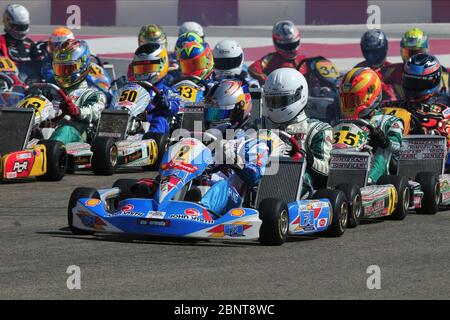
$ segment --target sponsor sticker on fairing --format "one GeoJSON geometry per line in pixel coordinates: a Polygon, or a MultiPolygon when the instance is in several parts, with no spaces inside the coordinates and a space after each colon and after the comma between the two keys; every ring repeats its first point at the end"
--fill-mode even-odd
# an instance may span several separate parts
{"type": "Polygon", "coordinates": [[[166,213],[167,212],[157,211],[149,211],[146,216],[146,218],[161,219],[163,219],[166,213]]]}
{"type": "Polygon", "coordinates": [[[85,202],[86,207],[87,206],[90,207],[94,207],[100,204],[101,202],[101,200],[99,199],[90,199],[85,202]]]}
{"type": "Polygon", "coordinates": [[[320,220],[319,218],[318,225],[320,227],[325,227],[328,223],[328,219],[326,218],[321,218],[320,220]]]}

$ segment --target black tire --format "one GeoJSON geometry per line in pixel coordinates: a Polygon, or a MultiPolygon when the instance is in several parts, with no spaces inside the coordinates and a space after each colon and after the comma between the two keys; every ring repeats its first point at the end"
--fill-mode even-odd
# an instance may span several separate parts
{"type": "Polygon", "coordinates": [[[117,147],[113,139],[106,137],[97,137],[93,142],[91,148],[93,154],[91,159],[91,163],[92,169],[95,175],[99,175],[108,176],[114,174],[117,166],[118,160],[118,152],[117,147]]]}
{"type": "Polygon", "coordinates": [[[168,135],[151,132],[147,132],[143,137],[143,140],[151,139],[155,140],[156,143],[158,147],[157,152],[157,156],[156,161],[153,165],[145,166],[143,167],[145,171],[158,171],[159,169],[160,164],[162,160],[167,147],[168,141],[168,135]]]}
{"type": "Polygon", "coordinates": [[[403,220],[407,217],[408,213],[409,204],[411,195],[410,194],[410,190],[407,178],[402,176],[390,176],[386,175],[381,177],[377,182],[377,185],[383,185],[390,184],[394,185],[394,186],[397,191],[397,202],[396,207],[394,211],[391,215],[390,218],[394,220],[403,220]]]}
{"type": "Polygon", "coordinates": [[[347,228],[354,228],[358,226],[360,222],[361,218],[363,218],[362,199],[360,189],[358,186],[347,184],[339,184],[335,189],[343,191],[348,201],[348,205],[349,205],[348,209],[349,213],[348,212],[347,228]]]}
{"type": "Polygon", "coordinates": [[[68,162],[67,161],[67,154],[66,150],[64,146],[61,142],[53,140],[42,140],[37,143],[44,145],[46,148],[47,170],[46,174],[37,177],[38,180],[45,181],[60,181],[64,176],[67,169],[68,162]]]}
{"type": "Polygon", "coordinates": [[[130,198],[134,197],[134,193],[132,191],[132,187],[135,186],[138,181],[137,179],[119,179],[114,182],[114,183],[112,187],[116,189],[116,187],[120,189],[119,197],[121,200],[130,198]]]}
{"type": "Polygon", "coordinates": [[[282,245],[286,241],[289,228],[289,214],[287,205],[282,200],[273,198],[263,199],[258,208],[259,216],[262,221],[259,240],[263,245],[274,246],[282,245]]]}
{"type": "Polygon", "coordinates": [[[321,199],[325,198],[329,200],[331,204],[332,218],[331,224],[328,228],[323,234],[327,236],[335,237],[339,237],[343,235],[346,229],[348,220],[348,202],[344,192],[340,190],[321,189],[314,193],[312,199],[321,199]]]}
{"type": "Polygon", "coordinates": [[[184,196],[184,201],[191,202],[200,202],[202,198],[202,193],[200,189],[196,186],[192,186],[186,193],[185,198],[184,196]]]}
{"type": "Polygon", "coordinates": [[[92,188],[79,187],[74,190],[71,195],[68,206],[68,224],[70,229],[73,234],[78,235],[91,235],[95,233],[93,232],[79,229],[73,226],[73,218],[72,209],[76,206],[77,202],[80,198],[87,198],[100,199],[100,195],[99,195],[98,191],[92,188]]]}
{"type": "Polygon", "coordinates": [[[427,214],[431,215],[436,214],[439,210],[440,194],[439,175],[435,173],[429,172],[420,172],[415,176],[415,181],[419,183],[424,194],[422,201],[421,208],[417,209],[416,208],[416,212],[422,214],[427,214]]]}

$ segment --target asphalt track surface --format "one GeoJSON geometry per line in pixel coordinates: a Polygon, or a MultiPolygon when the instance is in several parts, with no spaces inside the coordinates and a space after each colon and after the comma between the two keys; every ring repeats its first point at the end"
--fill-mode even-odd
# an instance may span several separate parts
{"type": "MultiPolygon", "coordinates": [[[[67,204],[72,190],[78,186],[109,187],[118,178],[140,178],[146,176],[142,171],[131,173],[123,173],[110,177],[97,177],[90,174],[68,175],[60,183],[48,183],[33,181],[0,185],[0,299],[347,299],[448,299],[450,295],[450,212],[444,211],[433,216],[410,214],[405,221],[372,221],[347,231],[342,238],[310,237],[299,237],[291,239],[281,247],[265,247],[256,242],[196,241],[150,238],[126,238],[114,236],[74,236],[67,229],[67,204]],[[68,290],[66,284],[68,275],[66,271],[71,264],[81,267],[81,290],[68,290]],[[368,290],[366,282],[369,276],[366,269],[372,265],[380,266],[381,273],[381,290],[368,290]]],[[[125,70],[126,62],[120,62],[115,66],[125,70]]]]}

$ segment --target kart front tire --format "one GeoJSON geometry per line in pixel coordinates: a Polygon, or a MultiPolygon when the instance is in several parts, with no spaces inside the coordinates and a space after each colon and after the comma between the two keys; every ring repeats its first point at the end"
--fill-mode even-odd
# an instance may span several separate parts
{"type": "Polygon", "coordinates": [[[117,166],[118,160],[118,150],[116,145],[112,139],[107,137],[97,137],[93,142],[91,147],[92,153],[93,151],[91,162],[92,169],[95,175],[109,176],[114,174],[117,166]]]}
{"type": "Polygon", "coordinates": [[[159,169],[160,164],[162,160],[167,147],[168,141],[168,136],[169,135],[152,132],[148,132],[143,135],[143,140],[153,139],[156,143],[158,147],[157,148],[157,155],[155,163],[152,165],[145,166],[143,167],[145,171],[158,171],[159,169]]]}
{"type": "Polygon", "coordinates": [[[329,200],[331,204],[332,218],[331,225],[329,225],[328,229],[323,232],[324,235],[334,237],[341,237],[344,233],[346,229],[348,220],[349,211],[348,202],[345,193],[340,190],[322,189],[313,194],[312,199],[323,199],[325,198],[329,200]]]}
{"type": "Polygon", "coordinates": [[[64,146],[61,142],[54,140],[42,140],[37,143],[44,145],[46,149],[47,172],[42,176],[38,176],[37,179],[43,181],[60,181],[64,176],[67,169],[68,162],[67,161],[67,154],[66,150],[64,146]]]}
{"type": "Polygon", "coordinates": [[[263,199],[258,208],[259,216],[262,221],[262,224],[260,229],[259,240],[263,245],[274,246],[278,246],[283,244],[287,238],[289,227],[289,214],[287,204],[279,199],[273,198],[263,199]]]}
{"type": "Polygon", "coordinates": [[[78,187],[72,193],[69,201],[68,208],[68,224],[70,229],[73,234],[78,235],[91,235],[95,233],[93,232],[79,229],[73,226],[73,215],[72,210],[76,205],[79,199],[83,198],[100,199],[100,196],[97,190],[92,188],[78,187]]]}
{"type": "Polygon", "coordinates": [[[119,197],[122,201],[124,199],[133,198],[134,197],[134,193],[132,191],[132,187],[137,184],[138,180],[136,179],[119,179],[114,182],[114,183],[112,187],[115,188],[119,188],[120,190],[119,197]]]}
{"type": "Polygon", "coordinates": [[[362,199],[360,189],[358,186],[347,184],[340,184],[334,189],[343,191],[348,201],[348,211],[349,211],[348,215],[347,228],[354,228],[358,226],[360,222],[361,218],[363,218],[362,199]]]}
{"type": "Polygon", "coordinates": [[[416,212],[422,214],[427,214],[431,215],[436,214],[439,210],[440,194],[439,175],[435,173],[429,172],[420,172],[415,176],[415,181],[419,183],[424,194],[422,201],[421,207],[417,209],[416,208],[416,212]]]}
{"type": "Polygon", "coordinates": [[[394,185],[394,186],[397,191],[398,199],[396,207],[394,211],[391,215],[390,218],[394,220],[403,220],[407,217],[409,208],[410,196],[411,196],[410,191],[408,180],[405,176],[395,176],[387,175],[382,177],[377,181],[377,185],[385,185],[390,184],[394,185]]]}

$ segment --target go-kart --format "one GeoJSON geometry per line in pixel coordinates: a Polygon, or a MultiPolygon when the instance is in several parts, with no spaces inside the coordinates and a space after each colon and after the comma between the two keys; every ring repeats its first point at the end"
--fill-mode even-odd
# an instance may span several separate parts
{"type": "MultiPolygon", "coordinates": [[[[250,192],[243,197],[244,201],[241,207],[232,209],[221,216],[200,204],[201,195],[195,199],[191,194],[195,181],[208,174],[208,169],[212,161],[211,145],[207,146],[198,139],[187,136],[171,146],[165,154],[160,169],[159,184],[154,194],[139,199],[133,190],[134,180],[119,180],[109,189],[78,188],[73,191],[68,204],[68,224],[73,234],[115,233],[208,239],[247,240],[258,239],[264,245],[281,245],[289,235],[305,235],[326,232],[333,236],[341,236],[345,229],[347,214],[347,201],[343,192],[338,190],[319,190],[311,200],[301,200],[300,197],[305,164],[301,157],[272,159],[272,165],[278,164],[276,174],[263,176],[255,191],[255,196],[250,192]],[[289,185],[285,181],[293,181],[289,185]]],[[[217,140],[214,136],[206,132],[202,134],[204,140],[217,140]]],[[[296,149],[300,150],[296,140],[291,139],[296,149]]]]}
{"type": "Polygon", "coordinates": [[[0,135],[0,169],[1,173],[0,180],[5,181],[35,177],[39,180],[48,181],[59,181],[64,177],[67,165],[67,157],[66,150],[61,142],[55,141],[43,140],[35,141],[30,143],[30,136],[35,123],[35,113],[34,109],[3,108],[0,111],[0,127],[3,131],[0,135]]]}
{"type": "MultiPolygon", "coordinates": [[[[436,201],[437,176],[427,170],[420,170],[412,175],[404,170],[409,167],[404,156],[407,144],[404,140],[397,164],[397,174],[383,176],[374,184],[368,184],[368,177],[373,159],[373,148],[369,145],[370,133],[373,129],[372,124],[364,120],[342,120],[333,128],[334,134],[334,143],[330,163],[330,170],[327,184],[328,188],[342,190],[350,200],[349,207],[348,228],[356,227],[362,219],[389,217],[395,220],[402,220],[406,218],[409,210],[414,209],[420,212],[438,210],[427,206],[436,201]]],[[[427,154],[426,147],[423,152],[427,154]]]]}
{"type": "Polygon", "coordinates": [[[135,82],[124,85],[115,93],[111,107],[103,111],[94,137],[91,143],[68,145],[69,160],[69,170],[74,171],[89,168],[97,175],[112,175],[118,167],[130,168],[135,167],[141,167],[147,170],[157,170],[167,144],[167,135],[148,132],[149,125],[146,121],[146,110],[151,101],[149,90],[158,93],[158,88],[147,82],[135,82]]]}

